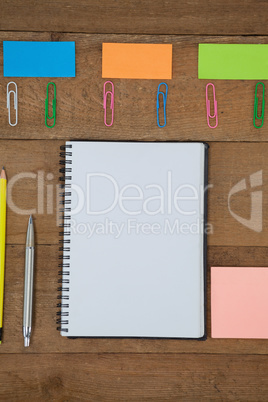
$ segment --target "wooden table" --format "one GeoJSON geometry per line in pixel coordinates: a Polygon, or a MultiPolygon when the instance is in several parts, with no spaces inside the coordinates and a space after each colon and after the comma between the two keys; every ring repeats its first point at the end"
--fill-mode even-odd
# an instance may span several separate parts
{"type": "Polygon", "coordinates": [[[205,85],[208,81],[197,79],[197,43],[267,43],[268,27],[268,3],[263,1],[222,0],[215,2],[209,0],[189,1],[172,0],[124,1],[65,0],[36,2],[32,0],[1,0],[0,5],[0,128],[0,163],[5,166],[9,181],[9,204],[7,218],[7,243],[3,342],[0,348],[0,400],[90,400],[94,401],[113,400],[211,400],[268,401],[268,340],[232,340],[210,339],[210,266],[268,266],[268,246],[267,185],[268,169],[267,120],[259,131],[252,125],[255,81],[215,81],[219,113],[219,127],[212,131],[206,124],[205,85]],[[186,140],[207,141],[209,145],[209,222],[214,230],[208,237],[208,338],[206,342],[175,340],[88,339],[67,340],[56,331],[56,311],[58,279],[58,253],[57,198],[59,147],[67,139],[136,140],[186,140]],[[46,128],[44,121],[44,104],[48,78],[17,78],[19,101],[19,123],[15,128],[8,125],[6,102],[6,85],[9,79],[3,78],[2,40],[76,41],[76,78],[53,79],[57,86],[57,122],[53,129],[46,128]],[[146,80],[115,80],[115,124],[109,129],[103,123],[101,63],[101,50],[103,41],[125,42],[173,43],[173,79],[169,83],[167,110],[168,125],[163,129],[157,128],[155,104],[158,81],[146,80]],[[34,325],[30,349],[23,348],[22,320],[25,238],[29,212],[33,213],[37,239],[34,308],[34,325]],[[246,179],[247,189],[235,195],[231,204],[232,211],[245,218],[250,219],[251,191],[263,191],[262,230],[257,232],[239,223],[228,211],[228,195],[232,187],[242,179],[246,179]],[[249,176],[262,169],[263,185],[255,189],[250,188],[249,176]]]}

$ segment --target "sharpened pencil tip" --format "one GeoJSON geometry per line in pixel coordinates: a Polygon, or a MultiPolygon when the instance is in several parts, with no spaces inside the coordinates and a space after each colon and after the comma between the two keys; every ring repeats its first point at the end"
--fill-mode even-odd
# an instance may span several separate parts
{"type": "Polygon", "coordinates": [[[32,224],[32,215],[30,215],[29,220],[29,224],[32,224]]]}
{"type": "Polygon", "coordinates": [[[1,179],[6,179],[6,175],[4,167],[3,166],[0,176],[1,179]]]}

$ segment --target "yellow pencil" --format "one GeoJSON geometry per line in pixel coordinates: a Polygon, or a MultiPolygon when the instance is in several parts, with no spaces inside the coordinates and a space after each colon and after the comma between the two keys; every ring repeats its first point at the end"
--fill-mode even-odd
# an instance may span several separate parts
{"type": "Polygon", "coordinates": [[[3,310],[4,288],[4,278],[5,256],[5,248],[6,226],[6,175],[5,170],[6,169],[2,168],[0,179],[0,343],[1,345],[2,337],[3,315],[3,310]]]}

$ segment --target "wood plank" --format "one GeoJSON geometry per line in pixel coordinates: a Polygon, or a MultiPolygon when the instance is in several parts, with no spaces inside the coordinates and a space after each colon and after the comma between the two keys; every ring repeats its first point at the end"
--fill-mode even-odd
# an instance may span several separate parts
{"type": "Polygon", "coordinates": [[[208,204],[208,221],[213,225],[213,234],[208,236],[208,243],[212,245],[220,245],[263,246],[268,245],[265,238],[267,231],[267,194],[265,189],[267,185],[266,163],[267,159],[266,148],[259,143],[253,146],[249,143],[245,144],[224,144],[227,146],[222,147],[218,144],[212,143],[209,152],[209,182],[212,186],[209,191],[208,204]],[[254,176],[255,172],[260,172],[261,177],[261,182],[255,181],[254,176]],[[241,181],[241,189],[232,195],[231,195],[234,188],[241,181]],[[260,191],[258,200],[254,198],[260,191]],[[242,218],[246,221],[238,221],[242,218]]]}
{"type": "Polygon", "coordinates": [[[32,0],[2,0],[1,5],[0,28],[4,30],[75,32],[100,33],[171,34],[234,35],[234,34],[253,35],[267,34],[267,3],[263,1],[257,3],[252,0],[248,0],[245,5],[244,0],[221,0],[214,3],[201,0],[188,2],[172,0],[167,3],[160,0],[148,0],[144,2],[126,2],[122,0],[112,1],[108,3],[103,0],[96,1],[92,0],[83,1],[59,0],[51,5],[51,1],[36,2],[32,0]]]}
{"type": "MultiPolygon", "coordinates": [[[[196,353],[219,354],[267,354],[267,340],[225,339],[210,339],[210,266],[267,266],[267,248],[257,247],[210,247],[208,255],[208,302],[207,311],[208,339],[204,342],[192,340],[146,339],[69,339],[62,337],[56,329],[57,296],[58,278],[58,247],[54,246],[38,246],[36,250],[35,282],[33,328],[30,347],[26,353],[109,353],[196,353]]],[[[24,258],[25,250],[23,246],[7,246],[4,311],[4,319],[3,342],[0,348],[1,362],[3,354],[24,353],[25,349],[23,345],[22,326],[23,293],[24,273],[24,258]]]]}
{"type": "MultiPolygon", "coordinates": [[[[268,246],[268,217],[267,213],[268,201],[266,191],[267,173],[268,144],[256,143],[209,143],[209,183],[211,187],[208,192],[208,217],[209,221],[208,234],[208,244],[222,246],[226,245],[235,246],[268,246]],[[252,208],[258,212],[252,223],[252,229],[239,222],[240,217],[250,220],[251,206],[251,196],[257,190],[263,191],[262,200],[262,207],[254,204],[252,208]],[[230,209],[238,216],[232,216],[228,207],[228,196],[233,186],[243,179],[246,179],[247,189],[234,194],[230,199],[230,209]],[[262,170],[263,185],[251,188],[249,184],[250,175],[262,170]],[[262,231],[257,233],[259,219],[262,224],[262,231]]],[[[31,208],[34,215],[38,244],[57,244],[59,239],[57,221],[58,201],[56,197],[59,172],[59,150],[64,141],[35,141],[1,140],[0,145],[0,161],[6,168],[9,182],[7,226],[7,244],[24,244],[28,218],[31,208]],[[48,197],[51,189],[53,193],[53,198],[48,197]]]]}
{"type": "MultiPolygon", "coordinates": [[[[214,131],[208,127],[206,119],[205,88],[207,80],[198,80],[197,71],[198,43],[203,42],[230,43],[267,43],[267,37],[241,37],[164,36],[102,35],[31,33],[0,32],[0,40],[74,40],[76,44],[76,57],[77,74],[76,78],[54,78],[57,88],[57,114],[56,125],[53,129],[45,127],[45,108],[46,86],[50,79],[44,78],[16,78],[15,81],[18,85],[19,111],[19,124],[15,127],[10,127],[8,123],[6,104],[6,84],[12,79],[3,77],[0,89],[0,123],[1,127],[0,138],[13,139],[66,139],[141,140],[161,140],[242,141],[267,141],[266,124],[258,131],[253,125],[253,116],[255,81],[232,81],[219,80],[215,83],[219,114],[219,125],[214,131]],[[101,78],[102,42],[118,42],[173,43],[173,79],[168,82],[169,87],[167,103],[167,127],[160,129],[156,122],[156,99],[158,80],[113,80],[115,87],[115,119],[113,127],[105,127],[103,120],[103,84],[105,80],[101,78]]],[[[0,74],[2,74],[2,42],[0,48],[0,74]]]]}
{"type": "Polygon", "coordinates": [[[7,244],[25,244],[27,225],[30,212],[34,215],[36,238],[37,243],[42,244],[58,243],[59,237],[59,229],[57,225],[57,212],[59,208],[56,192],[59,181],[59,156],[60,146],[65,142],[61,141],[0,141],[0,158],[1,162],[6,168],[8,182],[7,209],[7,244]],[[52,197],[50,197],[50,190],[52,190],[52,197]]]}
{"type": "Polygon", "coordinates": [[[268,367],[268,361],[266,356],[239,356],[196,355],[192,354],[178,355],[142,355],[138,354],[130,355],[112,355],[94,354],[89,356],[85,354],[64,354],[59,356],[39,354],[35,355],[17,355],[1,356],[0,373],[1,377],[0,398],[6,400],[27,400],[30,394],[31,400],[58,401],[68,400],[77,401],[85,400],[98,401],[153,400],[157,401],[170,400],[178,400],[191,401],[195,400],[248,401],[267,401],[268,385],[267,381],[268,367]]]}

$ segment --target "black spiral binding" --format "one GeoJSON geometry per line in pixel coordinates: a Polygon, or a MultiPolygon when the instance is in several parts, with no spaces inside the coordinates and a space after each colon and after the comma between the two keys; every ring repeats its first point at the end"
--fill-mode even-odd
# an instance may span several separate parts
{"type": "Polygon", "coordinates": [[[57,305],[61,310],[57,312],[57,319],[56,321],[58,325],[57,330],[64,332],[68,332],[69,316],[69,293],[70,259],[70,237],[70,228],[71,224],[70,222],[71,216],[67,214],[72,211],[70,207],[71,202],[71,198],[72,162],[71,158],[72,156],[72,145],[68,144],[60,147],[60,162],[61,167],[58,171],[63,175],[59,178],[60,182],[59,190],[60,204],[60,215],[62,222],[59,226],[63,230],[59,232],[60,237],[59,244],[59,250],[60,254],[59,256],[60,262],[58,266],[60,269],[58,273],[59,277],[58,283],[62,285],[57,289],[60,293],[56,298],[61,301],[57,305]]]}

